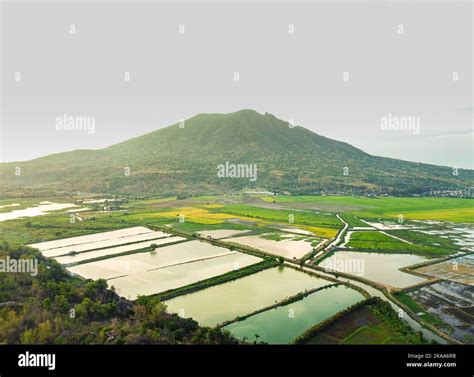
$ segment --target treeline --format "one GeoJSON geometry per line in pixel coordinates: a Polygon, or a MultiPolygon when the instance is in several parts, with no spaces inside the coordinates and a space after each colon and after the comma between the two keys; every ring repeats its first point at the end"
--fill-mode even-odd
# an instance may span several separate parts
{"type": "Polygon", "coordinates": [[[38,251],[25,247],[13,248],[4,243],[0,248],[0,259],[5,262],[8,256],[12,259],[23,259],[36,258],[38,262],[38,276],[25,273],[0,272],[0,343],[9,344],[234,344],[238,341],[227,332],[219,329],[200,328],[196,321],[166,313],[166,305],[156,298],[141,297],[134,302],[130,302],[119,297],[113,290],[109,289],[105,280],[87,281],[71,276],[63,267],[53,260],[44,259],[38,251]]]}

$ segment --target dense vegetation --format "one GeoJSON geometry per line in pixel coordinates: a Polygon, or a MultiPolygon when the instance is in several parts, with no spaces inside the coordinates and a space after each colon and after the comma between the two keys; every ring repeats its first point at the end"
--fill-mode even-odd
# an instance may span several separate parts
{"type": "Polygon", "coordinates": [[[5,244],[0,247],[0,259],[13,258],[37,258],[39,262],[39,272],[36,277],[26,273],[0,273],[0,343],[17,344],[176,344],[235,344],[236,340],[228,333],[219,329],[200,328],[195,320],[181,318],[175,314],[165,313],[166,306],[155,298],[141,297],[133,303],[122,299],[107,287],[106,280],[86,281],[71,277],[56,261],[44,259],[35,249],[23,248],[13,248],[5,244]]]}
{"type": "Polygon", "coordinates": [[[80,150],[52,155],[27,162],[0,163],[0,194],[21,193],[85,192],[118,193],[136,195],[156,194],[181,197],[203,193],[212,193],[253,188],[263,188],[277,192],[289,191],[293,194],[311,194],[316,192],[373,193],[384,193],[400,195],[425,194],[433,190],[463,190],[468,192],[474,181],[474,171],[461,168],[455,176],[451,168],[372,156],[348,144],[326,138],[301,127],[290,128],[287,122],[278,119],[269,113],[263,115],[251,110],[244,110],[231,114],[201,114],[186,121],[183,129],[178,124],[99,150],[80,150]],[[257,180],[224,178],[217,177],[217,166],[226,162],[233,164],[257,164],[257,180]],[[14,174],[17,167],[21,168],[21,175],[14,174]]]}

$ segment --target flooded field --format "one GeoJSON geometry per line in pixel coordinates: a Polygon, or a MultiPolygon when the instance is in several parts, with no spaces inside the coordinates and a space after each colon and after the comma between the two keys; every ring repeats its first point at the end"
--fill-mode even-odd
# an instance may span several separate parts
{"type": "Polygon", "coordinates": [[[264,270],[249,276],[218,285],[196,292],[174,298],[165,302],[169,312],[174,312],[186,317],[195,318],[202,326],[213,326],[243,315],[248,314],[306,290],[320,287],[333,283],[328,281],[296,270],[288,267],[279,266],[274,268],[264,270]]]}
{"type": "MultiPolygon", "coordinates": [[[[149,247],[152,245],[160,246],[176,242],[188,240],[186,238],[177,236],[175,237],[168,237],[157,239],[153,239],[148,241],[135,243],[127,245],[121,246],[111,247],[103,249],[84,252],[78,254],[55,257],[55,260],[62,264],[67,264],[83,262],[88,260],[107,256],[111,256],[135,250],[138,250],[149,247]]],[[[158,253],[158,248],[156,252],[158,253]]]]}
{"type": "Polygon", "coordinates": [[[225,229],[222,229],[218,230],[210,230],[200,231],[199,234],[200,235],[204,237],[210,237],[214,239],[221,239],[225,238],[232,237],[249,233],[251,231],[245,230],[237,230],[225,229]]]}
{"type": "Polygon", "coordinates": [[[91,250],[103,249],[125,244],[137,243],[143,241],[154,240],[158,241],[160,239],[169,237],[170,234],[162,232],[147,232],[147,233],[135,235],[113,238],[103,240],[94,242],[89,242],[81,244],[70,245],[62,247],[59,247],[42,251],[42,254],[46,257],[56,257],[68,255],[70,253],[82,253],[91,250]]]}
{"type": "Polygon", "coordinates": [[[20,203],[13,203],[5,205],[0,205],[0,209],[12,207],[15,207],[20,206],[20,203]]]}
{"type": "MultiPolygon", "coordinates": [[[[34,217],[44,215],[48,213],[48,212],[60,210],[68,208],[77,207],[77,205],[69,203],[59,203],[45,202],[41,202],[39,205],[30,207],[23,209],[13,210],[8,212],[4,212],[0,213],[0,222],[3,221],[11,220],[29,217],[34,217]]],[[[13,206],[17,203],[15,203],[10,206],[13,206]]]]}
{"type": "Polygon", "coordinates": [[[287,234],[281,236],[288,239],[275,240],[264,238],[267,234],[260,235],[244,236],[226,239],[226,242],[231,242],[240,244],[246,246],[252,247],[266,253],[291,259],[299,259],[301,258],[312,250],[311,242],[303,240],[295,240],[293,236],[287,234]]]}
{"type": "Polygon", "coordinates": [[[149,295],[166,291],[177,288],[220,275],[261,262],[261,258],[231,250],[227,248],[216,246],[206,242],[197,240],[188,241],[185,237],[175,236],[162,232],[156,232],[144,227],[139,226],[123,229],[38,243],[28,245],[39,249],[45,256],[54,258],[63,265],[68,265],[67,270],[71,273],[87,279],[103,279],[108,280],[109,286],[114,286],[118,294],[130,299],[136,299],[138,295],[149,295]],[[154,250],[137,252],[153,245],[157,246],[154,250]],[[101,258],[92,262],[88,260],[101,258]],[[117,255],[125,252],[127,255],[117,255]]]}
{"type": "Polygon", "coordinates": [[[449,280],[468,285],[474,285],[474,253],[469,255],[465,255],[442,262],[419,268],[416,271],[430,276],[446,280],[449,280]]]}
{"type": "Polygon", "coordinates": [[[175,245],[158,248],[153,252],[143,252],[122,256],[109,258],[88,263],[85,263],[68,268],[69,271],[82,277],[96,280],[100,278],[105,279],[110,279],[126,275],[153,270],[179,264],[185,263],[237,253],[228,249],[211,245],[207,243],[195,240],[181,243],[175,245]]]}
{"type": "Polygon", "coordinates": [[[401,288],[409,286],[425,281],[424,278],[403,272],[398,269],[425,261],[427,259],[420,256],[409,254],[388,254],[377,253],[336,251],[333,255],[323,260],[320,264],[321,267],[343,272],[354,275],[383,284],[395,287],[401,288]]]}
{"type": "Polygon", "coordinates": [[[474,344],[474,304],[473,300],[474,294],[474,287],[454,282],[442,281],[442,282],[423,287],[407,294],[425,308],[427,312],[435,315],[441,319],[448,328],[447,332],[444,326],[442,329],[456,339],[464,343],[474,344]]]}
{"type": "Polygon", "coordinates": [[[385,325],[377,315],[375,309],[375,305],[366,304],[356,309],[347,315],[340,318],[330,324],[321,331],[305,341],[304,344],[403,344],[407,343],[406,338],[396,331],[390,326],[385,325]]]}
{"type": "Polygon", "coordinates": [[[275,308],[250,317],[242,321],[233,323],[224,328],[228,330],[235,336],[240,339],[263,341],[272,344],[286,344],[292,342],[295,338],[314,325],[326,319],[363,299],[363,297],[360,293],[345,286],[336,286],[327,288],[309,295],[303,299],[293,303],[275,308]]]}
{"type": "Polygon", "coordinates": [[[400,224],[394,221],[389,221],[387,220],[379,222],[371,222],[364,220],[361,219],[362,222],[378,230],[397,230],[414,228],[415,226],[412,225],[400,224]]]}
{"type": "Polygon", "coordinates": [[[280,228],[281,232],[282,231],[304,235],[314,236],[315,235],[311,232],[307,230],[296,228],[280,228]]]}
{"type": "Polygon", "coordinates": [[[91,199],[85,200],[84,199],[83,204],[98,204],[113,203],[121,200],[119,199],[115,199],[111,198],[109,199],[91,199]]]}
{"type": "MultiPolygon", "coordinates": [[[[85,244],[89,243],[93,243],[101,241],[105,241],[117,238],[121,238],[131,236],[154,232],[146,227],[138,226],[134,227],[105,232],[97,233],[74,237],[72,237],[37,243],[28,245],[28,246],[36,248],[43,252],[49,250],[69,246],[85,244]]],[[[121,242],[126,244],[126,241],[121,242]]]]}
{"type": "Polygon", "coordinates": [[[453,243],[460,247],[470,251],[474,251],[474,227],[470,224],[461,224],[443,223],[442,226],[438,224],[430,229],[418,230],[419,232],[432,235],[437,235],[443,238],[447,238],[453,241],[453,243]]]}
{"type": "Polygon", "coordinates": [[[72,209],[65,211],[68,213],[72,213],[85,212],[93,210],[91,208],[83,207],[84,208],[72,209]]]}
{"type": "Polygon", "coordinates": [[[258,263],[263,260],[250,255],[239,253],[230,254],[210,259],[181,264],[156,270],[137,273],[114,279],[108,281],[109,286],[114,286],[118,294],[131,300],[135,299],[140,295],[150,295],[167,291],[220,275],[241,268],[258,263]]]}

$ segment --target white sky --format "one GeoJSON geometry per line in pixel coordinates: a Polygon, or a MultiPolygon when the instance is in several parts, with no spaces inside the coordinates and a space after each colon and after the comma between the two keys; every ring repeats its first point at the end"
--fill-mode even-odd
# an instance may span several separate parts
{"type": "Polygon", "coordinates": [[[193,1],[189,3],[151,2],[23,3],[7,2],[2,4],[2,118],[0,156],[2,161],[25,160],[72,149],[101,148],[163,127],[200,113],[223,113],[248,108],[271,113],[282,119],[294,119],[296,123],[325,136],[347,142],[372,154],[443,165],[473,168],[473,77],[472,2],[293,2],[223,3],[193,1]],[[55,118],[64,115],[96,117],[96,133],[63,132],[55,130],[55,118]],[[380,130],[380,118],[389,114],[400,116],[420,116],[420,133],[380,130]],[[125,71],[131,72],[131,81],[127,83],[122,79],[125,71]],[[240,72],[240,82],[233,82],[234,71],[240,72]],[[76,26],[76,35],[69,34],[70,23],[76,26]],[[21,82],[15,81],[15,72],[22,72],[21,82]],[[288,34],[288,24],[294,25],[295,34],[288,34]],[[179,24],[185,24],[185,34],[179,34],[179,24]],[[453,72],[459,72],[459,81],[452,81],[453,72]],[[343,82],[343,72],[349,72],[349,81],[343,82]],[[400,23],[404,28],[404,34],[397,33],[400,23]]]}

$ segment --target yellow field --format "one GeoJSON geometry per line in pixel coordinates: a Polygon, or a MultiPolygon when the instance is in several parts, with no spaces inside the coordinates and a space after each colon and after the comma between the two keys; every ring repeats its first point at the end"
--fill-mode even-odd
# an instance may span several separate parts
{"type": "Polygon", "coordinates": [[[317,236],[319,236],[323,238],[331,238],[335,237],[338,232],[338,230],[334,229],[318,227],[310,226],[302,226],[298,225],[299,228],[312,232],[317,236]]]}
{"type": "Polygon", "coordinates": [[[205,204],[207,205],[202,205],[199,207],[206,208],[220,208],[224,206],[221,204],[205,204]]]}
{"type": "Polygon", "coordinates": [[[237,218],[247,220],[251,220],[253,219],[222,213],[212,213],[202,208],[190,207],[184,207],[177,210],[157,213],[156,216],[160,217],[169,218],[177,218],[181,215],[184,215],[186,221],[203,224],[218,224],[223,222],[228,219],[232,219],[237,218]]]}
{"type": "MultiPolygon", "coordinates": [[[[316,237],[327,238],[331,238],[335,237],[338,231],[337,229],[333,229],[327,228],[302,225],[295,223],[291,225],[302,230],[306,230],[312,232],[316,237]]],[[[257,225],[260,227],[264,227],[268,226],[269,227],[273,225],[278,225],[284,228],[288,228],[288,223],[279,223],[261,220],[257,220],[257,225]]]]}
{"type": "MultiPolygon", "coordinates": [[[[238,218],[242,220],[253,221],[260,227],[270,226],[275,224],[279,224],[283,227],[289,224],[278,223],[264,220],[224,213],[216,213],[210,212],[205,208],[218,208],[222,206],[218,204],[210,204],[197,207],[184,207],[179,209],[163,212],[154,213],[154,216],[177,220],[180,215],[184,215],[186,221],[201,224],[217,224],[222,223],[226,220],[238,218]]],[[[331,238],[335,237],[338,231],[337,229],[333,229],[313,226],[301,225],[296,223],[294,225],[301,229],[303,229],[311,232],[316,236],[324,238],[331,238]]]]}
{"type": "MultiPolygon", "coordinates": [[[[408,219],[421,220],[433,220],[444,221],[467,222],[474,222],[474,207],[470,208],[463,208],[440,210],[423,211],[407,212],[403,213],[403,216],[408,219]]],[[[399,213],[388,213],[387,216],[395,218],[399,217],[399,213]]]]}

